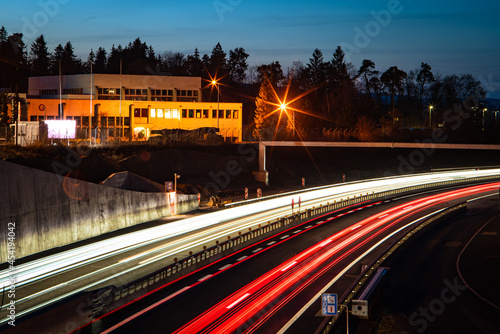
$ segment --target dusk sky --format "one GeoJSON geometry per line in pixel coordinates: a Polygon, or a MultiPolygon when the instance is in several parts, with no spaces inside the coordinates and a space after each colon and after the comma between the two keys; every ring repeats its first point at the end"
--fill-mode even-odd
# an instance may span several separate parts
{"type": "Polygon", "coordinates": [[[422,61],[431,64],[434,73],[447,74],[471,73],[482,82],[491,97],[500,98],[500,2],[494,0],[462,1],[401,0],[373,1],[326,1],[202,0],[182,1],[152,0],[141,2],[112,0],[104,1],[50,0],[30,1],[18,0],[3,3],[0,23],[9,33],[24,32],[24,42],[29,46],[35,37],[44,34],[51,52],[56,45],[71,41],[78,56],[85,60],[91,48],[95,50],[102,45],[108,52],[112,45],[126,44],[138,37],[160,53],[166,51],[181,52],[188,56],[197,47],[201,54],[209,53],[219,41],[226,52],[237,47],[243,47],[250,55],[248,62],[252,66],[279,60],[285,70],[296,60],[307,64],[315,48],[322,50],[326,60],[330,60],[336,46],[341,45],[357,69],[364,58],[373,60],[381,72],[394,65],[406,71],[419,67],[422,61]]]}

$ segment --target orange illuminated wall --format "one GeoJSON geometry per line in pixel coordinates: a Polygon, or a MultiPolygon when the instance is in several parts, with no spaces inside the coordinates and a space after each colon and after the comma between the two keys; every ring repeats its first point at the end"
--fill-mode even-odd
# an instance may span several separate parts
{"type": "Polygon", "coordinates": [[[122,101],[120,114],[120,100],[93,100],[91,105],[89,99],[62,99],[63,108],[60,114],[60,99],[44,99],[34,98],[28,100],[28,120],[35,121],[46,119],[60,119],[61,113],[63,119],[73,119],[77,121],[77,128],[83,129],[88,128],[90,114],[94,128],[98,123],[101,128],[113,127],[119,124],[120,115],[124,120],[125,128],[143,128],[148,129],[148,136],[152,130],[175,129],[193,130],[204,127],[220,128],[219,134],[225,138],[232,138],[241,142],[242,132],[242,103],[219,103],[219,112],[217,112],[217,102],[193,102],[143,101],[122,101]]]}

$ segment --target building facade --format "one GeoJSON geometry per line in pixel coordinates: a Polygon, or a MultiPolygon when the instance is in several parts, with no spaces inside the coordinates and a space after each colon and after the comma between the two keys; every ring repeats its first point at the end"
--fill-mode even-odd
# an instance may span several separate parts
{"type": "Polygon", "coordinates": [[[63,119],[76,121],[78,138],[88,138],[90,124],[94,137],[105,132],[108,137],[123,137],[133,140],[143,140],[166,129],[196,130],[202,128],[219,128],[218,134],[228,141],[241,141],[242,115],[242,103],[202,102],[201,77],[176,77],[141,75],[84,74],[80,75],[37,77],[30,78],[27,100],[27,121],[35,121],[63,119]]]}

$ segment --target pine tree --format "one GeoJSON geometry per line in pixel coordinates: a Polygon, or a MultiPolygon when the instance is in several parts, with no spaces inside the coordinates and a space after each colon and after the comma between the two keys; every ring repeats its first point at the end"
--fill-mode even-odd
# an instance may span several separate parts
{"type": "Polygon", "coordinates": [[[104,73],[106,72],[107,62],[107,54],[105,49],[101,47],[100,46],[96,53],[94,65],[94,69],[93,69],[95,73],[104,73]]]}
{"type": "Polygon", "coordinates": [[[48,51],[47,44],[44,38],[43,34],[38,37],[34,41],[31,46],[30,52],[30,56],[29,58],[31,63],[32,69],[37,75],[49,75],[50,59],[51,55],[48,51]]]}
{"type": "Polygon", "coordinates": [[[95,56],[95,54],[91,48],[91,50],[85,63],[84,62],[83,69],[84,73],[89,73],[94,72],[95,56]]]}
{"type": "Polygon", "coordinates": [[[54,50],[51,57],[50,66],[50,73],[53,75],[58,75],[59,73],[59,62],[62,61],[64,50],[64,49],[60,43],[54,50]]]}
{"type": "Polygon", "coordinates": [[[72,74],[81,73],[82,68],[80,59],[75,56],[72,44],[68,41],[65,46],[64,49],[62,56],[62,66],[63,74],[72,74]]]}
{"type": "Polygon", "coordinates": [[[6,126],[8,125],[9,117],[8,113],[9,107],[9,101],[7,93],[3,92],[0,92],[0,125],[2,126],[6,126]]]}
{"type": "Polygon", "coordinates": [[[197,48],[195,48],[195,50],[194,55],[188,55],[185,61],[184,62],[183,67],[185,68],[186,74],[190,76],[201,77],[204,73],[203,69],[203,65],[199,52],[197,48]]]}
{"type": "Polygon", "coordinates": [[[229,51],[229,69],[230,77],[231,81],[237,83],[242,84],[246,76],[246,71],[248,67],[247,59],[250,55],[246,53],[244,48],[239,47],[229,51]]]}
{"type": "Polygon", "coordinates": [[[212,76],[216,78],[221,78],[225,77],[228,73],[228,67],[227,63],[226,54],[223,50],[220,43],[216,43],[218,44],[213,48],[212,53],[208,61],[207,69],[212,76]]]}
{"type": "Polygon", "coordinates": [[[268,79],[264,78],[261,84],[260,90],[255,102],[256,106],[254,119],[255,127],[252,134],[259,141],[264,139],[265,134],[265,130],[269,128],[272,124],[270,117],[271,113],[274,108],[269,102],[273,101],[271,100],[273,89],[268,79]]]}

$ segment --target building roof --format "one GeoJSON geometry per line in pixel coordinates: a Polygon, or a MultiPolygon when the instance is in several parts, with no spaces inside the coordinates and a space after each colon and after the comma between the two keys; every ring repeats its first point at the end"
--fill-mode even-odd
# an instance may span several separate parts
{"type": "Polygon", "coordinates": [[[105,180],[101,183],[102,185],[121,189],[142,192],[164,192],[164,186],[158,183],[130,172],[125,171],[112,174],[105,180]]]}

